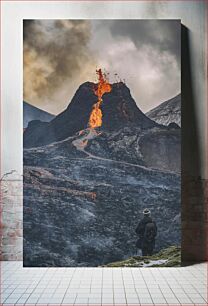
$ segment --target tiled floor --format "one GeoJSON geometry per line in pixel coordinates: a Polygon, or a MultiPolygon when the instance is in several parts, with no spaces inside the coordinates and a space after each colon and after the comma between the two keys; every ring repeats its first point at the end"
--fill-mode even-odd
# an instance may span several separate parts
{"type": "Polygon", "coordinates": [[[36,304],[47,305],[45,304],[86,305],[152,305],[156,304],[161,305],[207,305],[207,264],[197,264],[192,266],[177,268],[22,268],[22,262],[1,262],[1,305],[24,304],[29,305],[36,304]]]}

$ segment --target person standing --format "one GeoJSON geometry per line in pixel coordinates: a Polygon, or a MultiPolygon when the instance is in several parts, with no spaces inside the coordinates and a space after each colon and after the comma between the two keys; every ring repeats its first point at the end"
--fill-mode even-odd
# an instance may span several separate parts
{"type": "Polygon", "coordinates": [[[155,245],[155,239],[157,235],[157,227],[156,223],[151,217],[151,213],[149,209],[145,208],[143,211],[143,217],[136,228],[135,231],[139,237],[139,238],[136,243],[137,248],[142,250],[142,256],[152,256],[155,245]]]}

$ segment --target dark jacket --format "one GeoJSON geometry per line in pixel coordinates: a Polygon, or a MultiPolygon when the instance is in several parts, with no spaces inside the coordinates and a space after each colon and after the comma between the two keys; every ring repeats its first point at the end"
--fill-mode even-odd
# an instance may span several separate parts
{"type": "Polygon", "coordinates": [[[146,224],[152,222],[152,218],[148,216],[146,217],[145,215],[142,220],[139,223],[135,231],[141,239],[142,238],[144,237],[145,228],[146,224]]]}
{"type": "MultiPolygon", "coordinates": [[[[144,240],[145,228],[148,223],[154,223],[155,227],[155,231],[157,235],[157,227],[155,221],[153,221],[151,217],[147,216],[144,216],[142,220],[139,223],[135,231],[138,235],[140,240],[144,243],[145,242],[144,240]]],[[[154,238],[153,240],[155,240],[154,238]]]]}
{"type": "Polygon", "coordinates": [[[155,247],[155,238],[157,234],[157,227],[155,221],[154,222],[150,216],[144,216],[142,220],[139,223],[136,229],[135,230],[139,237],[139,238],[136,242],[136,248],[142,250],[142,256],[151,256],[155,247]]]}

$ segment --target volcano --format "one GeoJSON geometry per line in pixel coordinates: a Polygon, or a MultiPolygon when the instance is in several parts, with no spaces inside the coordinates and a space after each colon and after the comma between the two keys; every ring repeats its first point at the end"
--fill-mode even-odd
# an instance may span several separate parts
{"type": "Polygon", "coordinates": [[[147,207],[151,210],[158,227],[158,235],[156,241],[156,251],[169,246],[180,244],[180,200],[181,196],[180,181],[180,129],[177,125],[163,126],[148,118],[137,106],[131,95],[128,87],[122,82],[113,84],[104,83],[104,90],[98,91],[98,84],[87,82],[80,86],[66,110],[50,122],[31,121],[24,135],[24,266],[67,266],[94,267],[125,259],[135,254],[135,243],[138,238],[135,233],[135,229],[141,216],[143,209],[147,207]]]}
{"type": "MultiPolygon", "coordinates": [[[[57,116],[51,122],[31,121],[29,124],[27,129],[24,134],[24,147],[36,147],[48,144],[57,141],[63,140],[79,131],[87,128],[89,124],[89,120],[93,107],[97,101],[97,97],[94,91],[96,84],[90,82],[86,82],[79,87],[67,109],[57,116]]],[[[137,107],[136,103],[132,97],[129,89],[123,82],[111,84],[112,88],[110,92],[104,94],[102,98],[103,100],[100,107],[103,115],[102,120],[102,124],[99,128],[104,131],[113,131],[125,126],[136,126],[145,129],[159,125],[150,119],[137,107]]]]}

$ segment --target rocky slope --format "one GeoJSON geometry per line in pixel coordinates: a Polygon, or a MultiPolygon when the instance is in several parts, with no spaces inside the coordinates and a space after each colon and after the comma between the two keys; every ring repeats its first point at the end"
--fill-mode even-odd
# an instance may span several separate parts
{"type": "Polygon", "coordinates": [[[55,116],[36,107],[35,107],[24,101],[23,104],[23,124],[24,128],[27,128],[29,122],[33,120],[39,120],[44,122],[48,122],[52,120],[55,116]]]}
{"type": "Polygon", "coordinates": [[[170,245],[180,243],[180,175],[170,171],[155,170],[145,166],[145,161],[138,147],[136,152],[133,143],[137,142],[132,138],[136,131],[129,128],[129,136],[125,129],[103,134],[95,130],[91,131],[87,130],[59,142],[37,148],[24,149],[24,266],[96,266],[124,259],[135,254],[135,242],[137,237],[134,231],[137,224],[142,215],[142,210],[146,207],[151,209],[159,228],[156,246],[157,250],[170,245]],[[113,137],[111,154],[100,145],[101,139],[113,137]]]}
{"type": "Polygon", "coordinates": [[[151,119],[160,124],[166,125],[167,126],[171,123],[173,122],[177,124],[179,126],[181,126],[181,94],[180,94],[175,97],[171,99],[160,104],[160,105],[146,113],[147,116],[151,119]]]}
{"type": "Polygon", "coordinates": [[[180,129],[174,126],[171,128],[165,129],[162,127],[156,127],[143,130],[138,127],[131,128],[127,126],[113,132],[100,132],[99,137],[92,138],[87,144],[88,151],[97,156],[108,158],[125,162],[128,162],[156,169],[167,171],[171,171],[176,173],[180,173],[181,166],[180,157],[180,151],[181,141],[180,129]]]}

